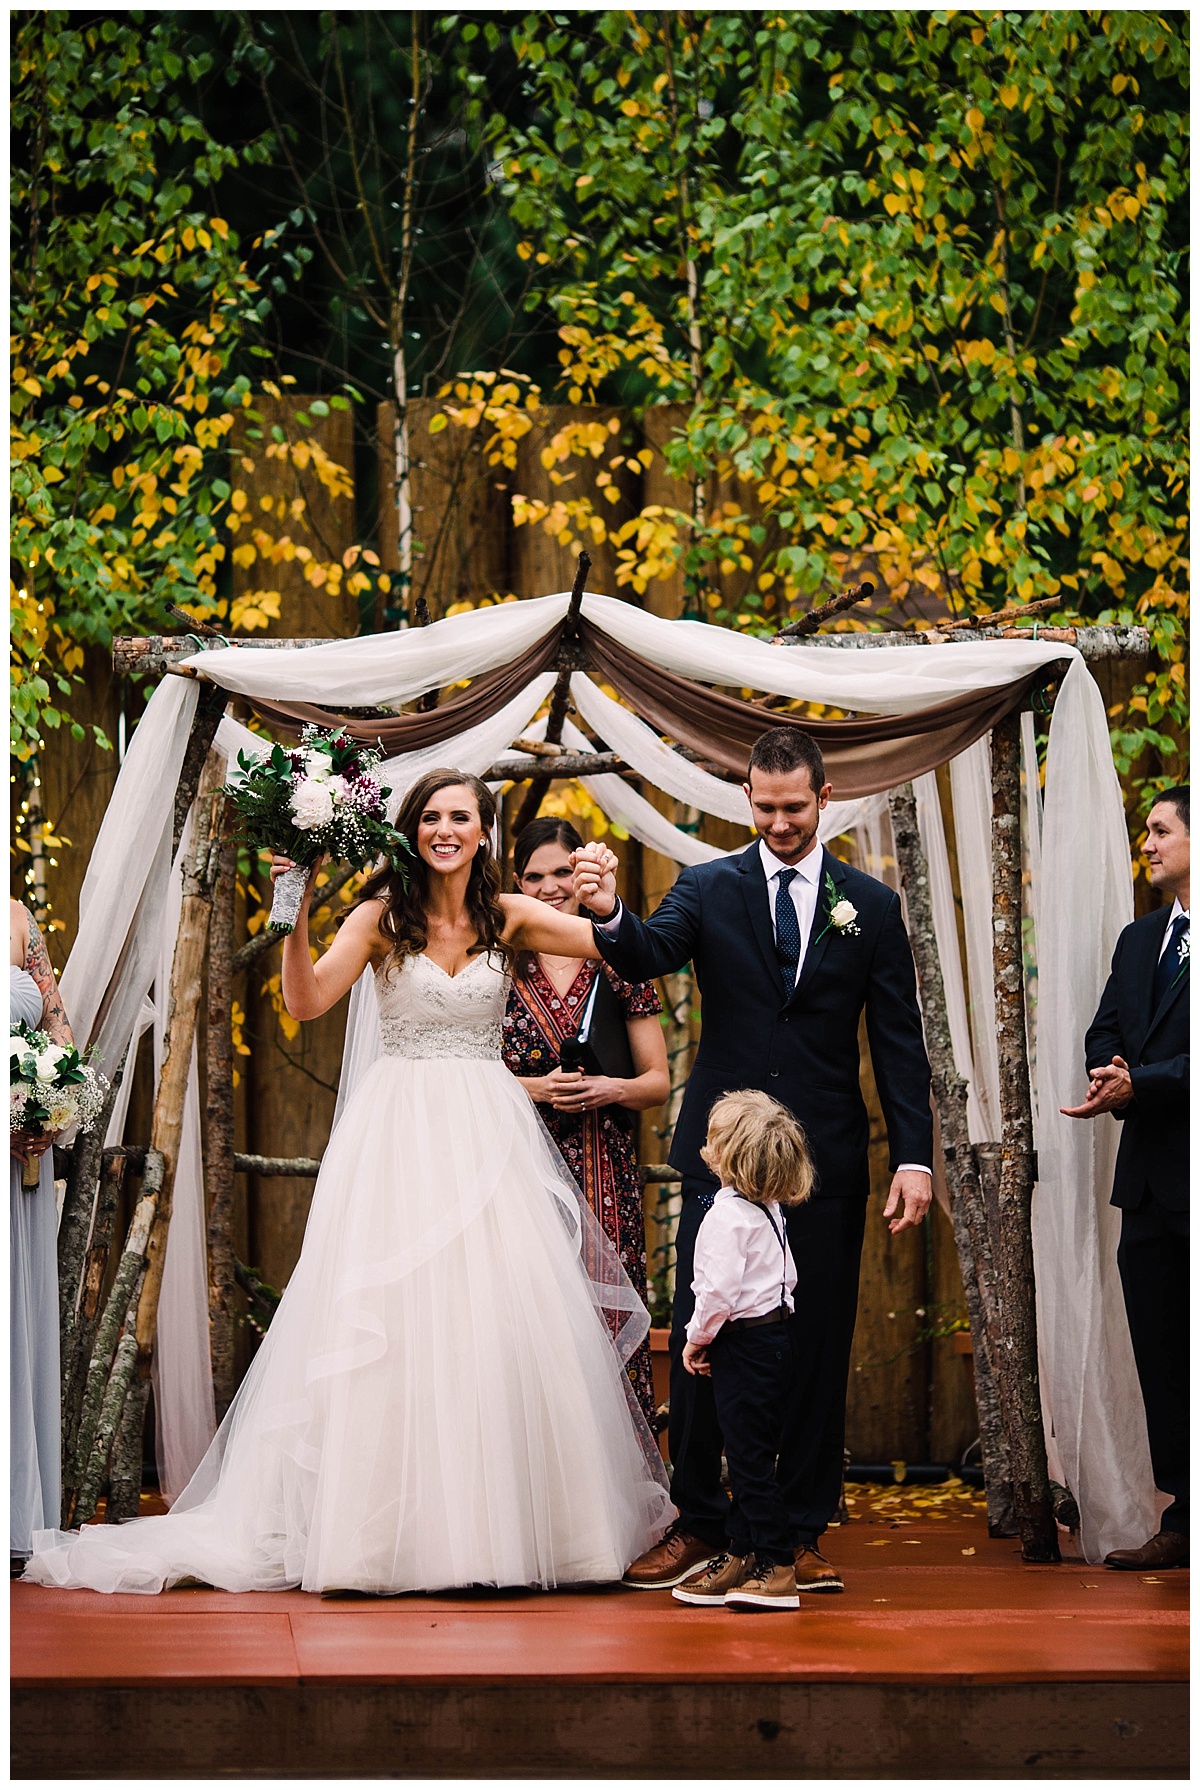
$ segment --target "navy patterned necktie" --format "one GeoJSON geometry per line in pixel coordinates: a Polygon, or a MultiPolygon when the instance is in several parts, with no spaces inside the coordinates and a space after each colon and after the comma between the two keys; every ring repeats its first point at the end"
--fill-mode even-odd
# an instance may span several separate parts
{"type": "Polygon", "coordinates": [[[1166,946],[1157,965],[1155,984],[1155,1009],[1159,1005],[1173,984],[1184,961],[1184,956],[1182,948],[1184,939],[1190,937],[1190,920],[1188,914],[1181,913],[1174,919],[1166,946]]]}
{"type": "Polygon", "coordinates": [[[775,904],[775,931],[777,955],[786,990],[790,994],[795,984],[800,955],[800,930],[795,905],[790,893],[790,885],[797,873],[794,869],[784,869],[778,873],[778,885],[775,904]]]}

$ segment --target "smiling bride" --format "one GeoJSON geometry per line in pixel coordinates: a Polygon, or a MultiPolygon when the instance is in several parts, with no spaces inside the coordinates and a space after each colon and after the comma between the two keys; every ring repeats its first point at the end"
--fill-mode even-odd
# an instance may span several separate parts
{"type": "Polygon", "coordinates": [[[409,792],[395,823],[414,849],[407,883],[389,869],[375,874],[329,950],[314,963],[308,947],[308,897],[284,946],[282,988],[289,1012],[304,1021],[328,1012],[369,965],[375,974],[383,1055],[362,1078],[335,1127],[322,1162],[299,1262],[260,1350],[209,1451],[170,1514],[68,1534],[41,1531],[25,1577],[49,1585],[151,1593],[186,1579],[230,1590],[301,1588],[383,1593],[477,1585],[537,1586],[614,1581],[658,1536],[673,1513],[657,1448],[630,1390],[623,1366],[647,1331],[649,1317],[522,1089],[500,1060],[510,961],[518,949],[595,957],[591,924],[522,895],[504,895],[489,839],[496,807],[486,785],[455,770],[432,771],[409,792]]]}

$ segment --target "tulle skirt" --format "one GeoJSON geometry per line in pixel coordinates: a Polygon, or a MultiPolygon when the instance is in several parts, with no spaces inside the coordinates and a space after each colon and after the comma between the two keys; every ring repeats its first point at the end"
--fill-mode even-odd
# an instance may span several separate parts
{"type": "Polygon", "coordinates": [[[373,1592],[613,1581],[653,1541],[673,1514],[657,1449],[629,1391],[623,1365],[649,1323],[526,1096],[499,1061],[384,1057],[369,1070],[333,1131],[318,1180],[300,1261],[245,1382],[196,1474],[169,1514],[68,1534],[38,1533],[26,1578],[48,1585],[150,1593],[189,1577],[226,1590],[347,1588],[373,1592]]]}

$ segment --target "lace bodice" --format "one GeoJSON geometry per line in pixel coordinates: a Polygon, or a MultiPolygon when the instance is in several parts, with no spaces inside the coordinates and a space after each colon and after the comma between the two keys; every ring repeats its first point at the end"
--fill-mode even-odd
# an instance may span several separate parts
{"type": "Polygon", "coordinates": [[[384,1054],[406,1058],[500,1058],[503,1022],[509,978],[501,962],[480,953],[457,975],[452,977],[424,954],[407,956],[398,966],[392,958],[375,972],[381,1041],[384,1054]]]}

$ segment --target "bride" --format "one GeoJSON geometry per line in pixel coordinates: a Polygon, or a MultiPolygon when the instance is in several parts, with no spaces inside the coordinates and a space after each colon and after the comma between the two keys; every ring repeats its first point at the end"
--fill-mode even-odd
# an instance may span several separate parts
{"type": "Polygon", "coordinates": [[[329,950],[314,964],[308,948],[308,896],[283,952],[282,990],[290,1013],[304,1021],[329,1011],[369,965],[374,970],[383,1054],[363,1076],[333,1130],[318,1177],[300,1260],[259,1352],[210,1449],[170,1514],[72,1533],[39,1532],[26,1578],[50,1585],[151,1593],[186,1579],[228,1590],[347,1589],[379,1593],[473,1585],[536,1586],[617,1580],[673,1515],[658,1450],[629,1390],[623,1364],[649,1328],[645,1311],[524,1093],[499,1060],[510,960],[517,949],[595,956],[590,924],[520,895],[504,895],[489,839],[496,806],[485,784],[454,770],[430,772],[408,794],[396,822],[414,849],[408,887],[389,869],[375,874],[329,950]]]}

